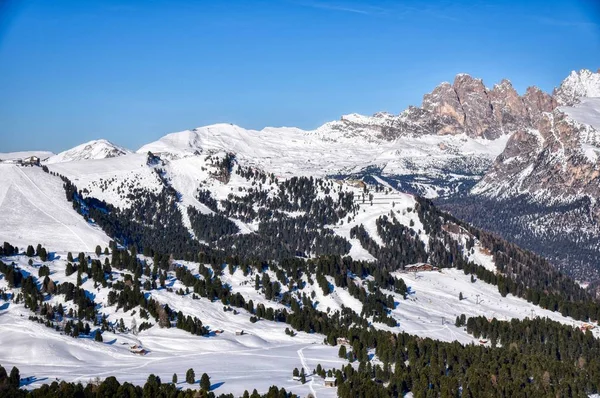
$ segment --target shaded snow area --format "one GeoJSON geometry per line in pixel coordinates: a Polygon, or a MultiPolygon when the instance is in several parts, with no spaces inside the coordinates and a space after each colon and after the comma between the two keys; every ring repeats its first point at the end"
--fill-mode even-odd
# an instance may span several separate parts
{"type": "Polygon", "coordinates": [[[576,121],[583,124],[589,125],[597,129],[600,129],[600,98],[582,98],[581,102],[571,107],[561,107],[560,110],[567,114],[576,121]]]}
{"type": "Polygon", "coordinates": [[[51,250],[76,250],[93,251],[96,245],[106,246],[110,240],[100,228],[86,221],[73,209],[72,204],[67,201],[62,180],[45,172],[39,167],[24,167],[6,164],[0,164],[0,173],[2,180],[0,187],[0,242],[7,241],[20,247],[39,243],[51,250]]]}

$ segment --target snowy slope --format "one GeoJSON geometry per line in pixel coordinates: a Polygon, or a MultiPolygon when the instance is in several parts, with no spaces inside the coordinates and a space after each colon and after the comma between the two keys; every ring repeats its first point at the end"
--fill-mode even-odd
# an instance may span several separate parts
{"type": "Polygon", "coordinates": [[[580,123],[588,125],[600,130],[600,98],[582,98],[581,102],[571,107],[565,106],[559,108],[574,120],[580,123]]]}
{"type": "MultiPolygon", "coordinates": [[[[172,374],[177,372],[182,388],[198,388],[198,384],[191,386],[183,382],[186,369],[194,368],[198,380],[203,372],[209,373],[218,393],[233,393],[240,396],[246,388],[254,388],[265,393],[273,383],[302,395],[308,394],[313,389],[321,397],[335,397],[335,389],[325,388],[321,377],[307,378],[308,383],[304,385],[292,380],[292,369],[305,366],[312,371],[320,362],[323,366],[338,367],[345,362],[337,357],[337,348],[321,345],[324,336],[299,332],[294,338],[285,334],[286,324],[265,321],[251,323],[246,312],[235,315],[231,312],[224,312],[222,303],[203,299],[195,300],[189,295],[182,297],[163,289],[151,292],[154,298],[187,314],[197,316],[213,330],[224,329],[224,334],[207,337],[195,336],[177,329],[161,329],[156,326],[137,334],[103,332],[104,343],[98,343],[89,338],[71,338],[27,319],[31,313],[20,304],[9,303],[0,306],[0,356],[3,366],[18,366],[23,377],[33,377],[38,380],[27,387],[35,387],[56,379],[85,383],[97,377],[117,376],[118,380],[144,384],[149,373],[157,374],[165,381],[170,381],[172,374]],[[138,344],[150,351],[146,356],[133,355],[128,349],[131,344],[138,344]],[[244,336],[236,336],[236,331],[245,330],[244,336]]],[[[66,253],[58,253],[58,259],[51,264],[53,280],[75,282],[75,274],[67,278],[64,274],[66,253]]],[[[128,328],[134,317],[140,325],[140,318],[129,313],[115,312],[113,307],[104,307],[103,311],[113,323],[123,318],[128,328]]],[[[106,289],[94,289],[93,281],[87,281],[82,286],[95,296],[95,302],[106,303],[106,289]]],[[[11,259],[17,261],[22,269],[35,275],[39,265],[27,266],[27,258],[20,256],[11,259]]],[[[0,278],[0,290],[7,287],[5,281],[0,278]]]]}
{"type": "Polygon", "coordinates": [[[87,142],[53,156],[50,157],[47,161],[48,164],[93,159],[100,159],[116,157],[130,153],[130,151],[124,148],[118,146],[104,139],[100,139],[87,142]]]}
{"type": "MultiPolygon", "coordinates": [[[[304,397],[310,392],[319,397],[335,397],[335,389],[324,387],[321,377],[308,377],[305,386],[291,379],[292,369],[304,367],[309,374],[319,363],[326,368],[339,367],[347,362],[337,357],[338,348],[321,344],[325,336],[300,332],[293,338],[285,334],[286,324],[262,320],[255,323],[249,322],[249,314],[242,310],[237,314],[223,311],[223,304],[205,299],[194,299],[189,295],[178,295],[163,288],[148,293],[154,298],[187,315],[197,316],[212,330],[224,329],[222,334],[205,337],[195,336],[177,329],[163,329],[155,326],[138,334],[103,332],[104,344],[85,337],[73,339],[27,319],[31,313],[22,304],[0,303],[0,356],[3,366],[18,366],[23,377],[33,377],[30,388],[56,379],[83,382],[114,375],[121,381],[143,384],[150,373],[158,374],[163,381],[169,381],[173,373],[178,373],[181,388],[191,387],[183,382],[185,371],[193,367],[198,378],[204,372],[209,373],[216,393],[232,393],[238,396],[247,388],[255,388],[264,393],[273,383],[304,397]],[[133,355],[127,348],[138,343],[150,352],[144,356],[133,355]],[[244,336],[235,334],[244,329],[244,336]]],[[[568,325],[579,326],[580,322],[540,308],[513,296],[501,297],[496,288],[479,281],[472,283],[469,276],[458,270],[446,269],[440,272],[396,273],[396,277],[403,278],[411,292],[406,300],[394,293],[397,304],[391,315],[400,323],[395,328],[375,323],[378,328],[409,333],[446,341],[458,341],[466,344],[479,342],[462,329],[454,326],[454,320],[458,315],[495,317],[500,320],[538,316],[546,317],[568,325]],[[464,298],[461,302],[458,297],[462,291],[464,298]]],[[[303,292],[310,296],[314,293],[318,308],[324,311],[338,311],[343,305],[359,313],[362,307],[360,302],[348,294],[347,290],[336,287],[331,294],[324,296],[317,283],[304,287],[303,292]]],[[[231,276],[226,270],[222,280],[244,297],[273,308],[280,308],[280,304],[266,300],[253,287],[254,275],[245,276],[237,268],[231,276]]],[[[125,313],[106,306],[107,289],[95,288],[93,281],[87,280],[82,285],[102,307],[101,312],[107,315],[109,322],[117,322],[121,317],[128,328],[134,318],[139,326],[141,320],[134,310],[125,313]]],[[[76,274],[65,276],[66,254],[60,251],[52,262],[47,262],[52,271],[51,278],[59,282],[75,282],[76,274]]],[[[36,276],[39,260],[29,267],[26,256],[16,256],[3,260],[14,261],[26,272],[36,276]]],[[[184,286],[170,275],[169,286],[175,291],[184,286]]],[[[121,279],[126,272],[113,271],[113,280],[121,279]]],[[[189,269],[197,269],[195,263],[183,262],[189,269]]],[[[6,281],[0,278],[0,289],[7,289],[6,281]]],[[[598,336],[598,327],[592,332],[598,336]]],[[[356,283],[363,283],[358,277],[356,283]]]]}
{"type": "Polygon", "coordinates": [[[52,250],[78,250],[91,251],[98,245],[106,246],[110,239],[97,227],[89,224],[73,209],[71,203],[68,202],[60,179],[42,171],[40,167],[21,167],[14,165],[0,164],[0,172],[3,182],[0,186],[0,241],[7,241],[14,245],[21,247],[31,244],[35,246],[38,242],[52,250]]]}
{"type": "Polygon", "coordinates": [[[161,187],[161,183],[153,168],[146,164],[146,156],[142,154],[128,154],[114,158],[83,160],[50,164],[49,169],[70,179],[80,190],[84,190],[84,194],[103,200],[116,206],[122,208],[130,207],[131,201],[126,195],[137,188],[142,188],[156,193],[161,187]]]}
{"type": "MultiPolygon", "coordinates": [[[[305,131],[294,128],[266,128],[260,131],[248,130],[229,124],[217,124],[167,135],[155,142],[143,146],[136,152],[141,153],[153,152],[171,158],[179,158],[222,151],[235,153],[240,164],[260,168],[284,177],[297,175],[320,176],[357,173],[369,166],[378,168],[386,175],[424,175],[430,178],[447,176],[449,170],[455,170],[457,175],[465,171],[480,173],[488,167],[496,156],[503,150],[507,140],[507,135],[495,140],[475,139],[462,135],[450,136],[428,135],[416,137],[403,136],[391,141],[377,138],[375,130],[354,134],[345,130],[340,133],[334,121],[312,131],[305,131]]],[[[424,191],[429,196],[437,196],[436,186],[424,191]]]]}
{"type": "Polygon", "coordinates": [[[7,160],[14,160],[27,158],[33,156],[37,156],[43,161],[48,158],[54,155],[54,153],[47,151],[23,151],[19,152],[14,152],[0,153],[0,161],[7,160]]]}

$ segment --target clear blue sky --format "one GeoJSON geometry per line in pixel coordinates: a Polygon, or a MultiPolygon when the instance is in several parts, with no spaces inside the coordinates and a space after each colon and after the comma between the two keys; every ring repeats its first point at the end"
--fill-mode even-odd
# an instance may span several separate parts
{"type": "Polygon", "coordinates": [[[505,77],[510,79],[521,94],[531,84],[550,92],[572,69],[600,69],[600,7],[595,0],[446,1],[266,0],[129,1],[93,0],[0,1],[0,152],[31,149],[60,151],[94,138],[105,138],[132,149],[172,132],[223,121],[257,129],[267,126],[295,126],[310,129],[348,113],[370,114],[380,111],[398,113],[411,104],[420,105],[423,95],[442,81],[452,81],[456,73],[464,72],[483,78],[488,87],[505,77]]]}

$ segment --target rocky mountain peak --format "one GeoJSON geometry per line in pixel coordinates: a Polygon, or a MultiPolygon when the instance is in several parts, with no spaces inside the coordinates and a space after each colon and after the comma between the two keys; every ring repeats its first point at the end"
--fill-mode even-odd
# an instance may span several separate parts
{"type": "Polygon", "coordinates": [[[523,101],[529,115],[532,126],[530,127],[536,128],[537,123],[544,112],[552,112],[557,107],[557,103],[554,97],[544,92],[536,86],[529,86],[527,89],[523,97],[523,101]]]}
{"type": "Polygon", "coordinates": [[[580,102],[580,99],[586,97],[600,97],[600,69],[595,73],[587,69],[583,69],[579,71],[572,71],[568,77],[563,81],[559,87],[555,88],[553,95],[559,105],[567,106],[571,106],[580,102]]]}

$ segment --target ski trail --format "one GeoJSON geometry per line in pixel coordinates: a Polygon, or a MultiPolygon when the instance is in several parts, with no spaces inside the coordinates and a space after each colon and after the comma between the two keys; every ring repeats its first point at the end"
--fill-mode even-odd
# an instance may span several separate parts
{"type": "MultiPolygon", "coordinates": [[[[86,249],[86,251],[90,251],[90,248],[84,240],[67,225],[44,210],[32,201],[28,199],[26,194],[21,188],[18,184],[13,184],[30,203],[36,208],[44,214],[53,220],[62,225],[67,229],[83,244],[86,249]]],[[[17,169],[30,183],[32,185],[45,197],[56,206],[59,207],[55,202],[42,191],[23,171],[18,168],[17,169]]]]}
{"type": "Polygon", "coordinates": [[[313,397],[317,398],[317,395],[315,390],[313,386],[314,380],[314,376],[310,370],[306,362],[303,352],[304,349],[310,346],[306,346],[298,350],[297,352],[306,375],[311,375],[311,379],[309,383],[309,388],[313,397]]]}

